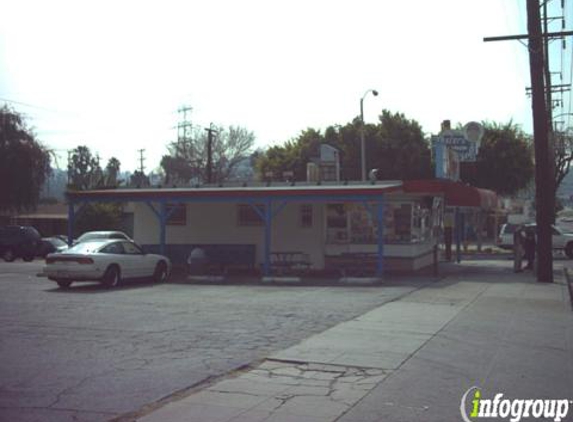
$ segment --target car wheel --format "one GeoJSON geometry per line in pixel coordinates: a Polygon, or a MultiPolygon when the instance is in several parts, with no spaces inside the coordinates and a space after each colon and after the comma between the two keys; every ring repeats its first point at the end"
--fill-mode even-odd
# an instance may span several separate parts
{"type": "Polygon", "coordinates": [[[65,289],[69,288],[71,286],[72,282],[71,280],[56,280],[57,283],[60,288],[65,289]]]}
{"type": "Polygon", "coordinates": [[[4,261],[8,262],[12,262],[14,261],[16,257],[12,249],[7,249],[2,253],[2,257],[4,261]]]}
{"type": "Polygon", "coordinates": [[[168,273],[167,266],[164,261],[160,261],[157,265],[154,272],[153,279],[156,283],[162,283],[166,281],[168,277],[168,273]]]}
{"type": "Polygon", "coordinates": [[[104,275],[102,280],[104,285],[109,288],[113,288],[119,286],[119,285],[121,281],[120,271],[118,267],[115,265],[111,265],[106,271],[104,275]]]}
{"type": "Polygon", "coordinates": [[[566,256],[570,259],[573,259],[573,242],[571,242],[567,244],[565,248],[565,252],[566,256]]]}
{"type": "Polygon", "coordinates": [[[25,255],[24,257],[23,255],[23,260],[26,262],[30,262],[34,260],[34,255],[25,255]]]}

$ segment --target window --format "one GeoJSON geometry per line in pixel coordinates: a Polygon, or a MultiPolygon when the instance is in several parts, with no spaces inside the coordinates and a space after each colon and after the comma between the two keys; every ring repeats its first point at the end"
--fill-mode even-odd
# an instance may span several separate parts
{"type": "Polygon", "coordinates": [[[337,228],[346,229],[347,225],[347,219],[344,204],[327,204],[327,228],[337,228]]]}
{"type": "Polygon", "coordinates": [[[238,226],[263,226],[263,220],[257,211],[252,207],[256,207],[260,213],[264,213],[264,206],[261,204],[256,204],[252,206],[248,204],[238,204],[237,209],[238,226]]]}
{"type": "Polygon", "coordinates": [[[122,242],[123,248],[126,254],[133,255],[140,255],[143,253],[142,252],[137,246],[132,243],[128,242],[122,242]]]}
{"type": "Polygon", "coordinates": [[[327,243],[348,243],[349,238],[348,234],[347,215],[344,204],[327,204],[326,214],[327,243]]]}
{"type": "Polygon", "coordinates": [[[412,204],[403,204],[398,208],[394,209],[394,226],[395,233],[398,238],[397,240],[404,241],[409,241],[411,236],[412,216],[412,204]]]}
{"type": "Polygon", "coordinates": [[[168,225],[186,225],[186,204],[166,204],[166,211],[169,216],[166,223],[168,225]]]}
{"type": "Polygon", "coordinates": [[[373,210],[376,212],[376,204],[370,203],[371,210],[369,210],[362,204],[354,204],[349,207],[350,233],[351,243],[358,244],[372,244],[376,242],[377,224],[377,220],[373,219],[370,211],[373,210]]]}
{"type": "Polygon", "coordinates": [[[303,228],[311,228],[313,225],[313,208],[311,204],[302,204],[300,207],[300,226],[303,228]]]}
{"type": "Polygon", "coordinates": [[[320,170],[321,180],[326,181],[337,181],[337,169],[336,165],[332,164],[321,164],[320,166],[320,170]]]}
{"type": "Polygon", "coordinates": [[[124,250],[121,244],[121,242],[116,242],[106,246],[100,250],[100,253],[109,254],[123,254],[124,250]]]}

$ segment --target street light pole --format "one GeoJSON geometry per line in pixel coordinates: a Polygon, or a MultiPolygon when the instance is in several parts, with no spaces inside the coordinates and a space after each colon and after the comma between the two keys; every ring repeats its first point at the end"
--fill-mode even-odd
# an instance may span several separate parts
{"type": "Polygon", "coordinates": [[[366,166],[365,145],[365,129],[363,108],[363,104],[364,100],[368,93],[372,92],[373,96],[377,96],[378,94],[377,90],[371,89],[364,94],[360,101],[360,106],[361,126],[360,130],[361,150],[361,179],[364,183],[366,180],[366,166]]]}

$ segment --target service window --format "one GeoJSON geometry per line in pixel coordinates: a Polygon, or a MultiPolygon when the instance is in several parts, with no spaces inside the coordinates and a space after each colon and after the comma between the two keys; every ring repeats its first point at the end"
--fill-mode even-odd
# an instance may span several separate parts
{"type": "Polygon", "coordinates": [[[253,226],[263,226],[263,220],[260,214],[264,213],[264,205],[260,204],[253,205],[258,209],[259,213],[249,204],[237,204],[237,222],[238,226],[244,227],[253,226]]]}
{"type": "Polygon", "coordinates": [[[402,205],[394,209],[394,225],[395,235],[397,236],[397,240],[402,241],[411,241],[412,219],[412,204],[402,204],[402,205]]]}
{"type": "Polygon", "coordinates": [[[327,240],[328,243],[348,243],[349,239],[348,230],[348,218],[345,206],[344,204],[328,204],[326,210],[327,240]]]}
{"type": "MultiPolygon", "coordinates": [[[[373,221],[372,216],[366,207],[361,204],[353,204],[349,206],[350,210],[349,209],[350,230],[351,242],[355,244],[371,244],[375,242],[377,238],[377,221],[373,221]]],[[[370,204],[371,207],[375,207],[375,204],[370,204]]]]}

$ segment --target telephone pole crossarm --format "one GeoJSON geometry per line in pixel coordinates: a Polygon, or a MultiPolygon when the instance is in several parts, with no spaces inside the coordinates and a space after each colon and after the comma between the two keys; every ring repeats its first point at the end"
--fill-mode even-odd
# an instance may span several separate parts
{"type": "MultiPolygon", "coordinates": [[[[534,37],[527,34],[523,34],[519,35],[511,35],[505,36],[487,37],[483,38],[483,41],[486,42],[503,41],[514,40],[533,39],[534,37]]],[[[573,35],[573,31],[563,31],[561,32],[553,32],[541,34],[541,38],[560,38],[564,36],[569,36],[573,35]]]]}

